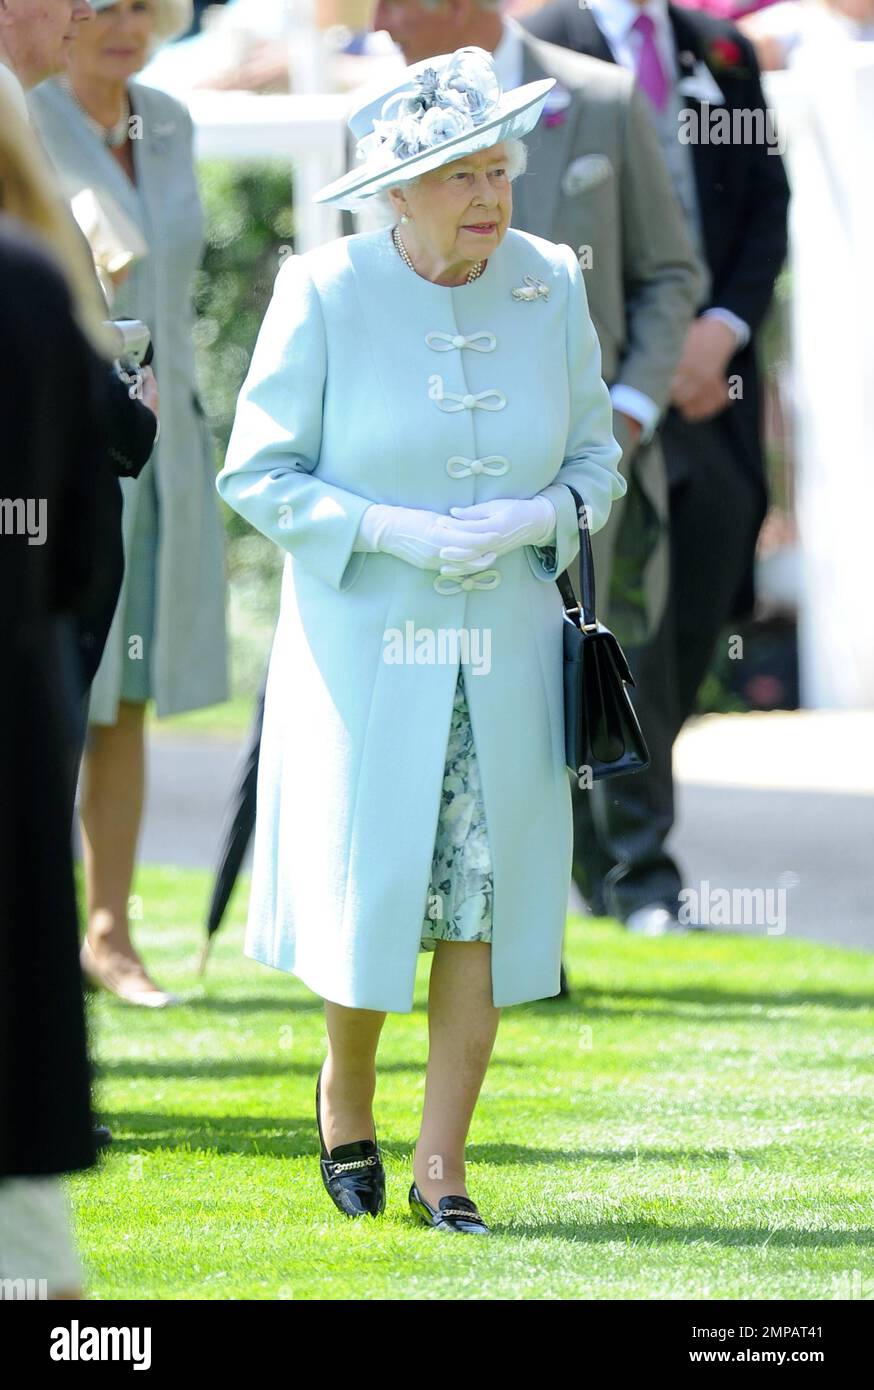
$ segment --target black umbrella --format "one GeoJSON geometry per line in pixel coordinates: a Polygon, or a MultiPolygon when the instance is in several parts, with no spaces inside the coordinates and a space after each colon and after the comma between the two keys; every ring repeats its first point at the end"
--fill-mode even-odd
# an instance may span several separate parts
{"type": "Polygon", "coordinates": [[[200,973],[204,971],[213,939],[220,926],[241,867],[255,825],[257,778],[264,710],[266,679],[261,688],[255,715],[244,754],[241,761],[237,783],[226,814],[221,841],[221,850],[206,924],[207,938],[200,957],[200,973]]]}

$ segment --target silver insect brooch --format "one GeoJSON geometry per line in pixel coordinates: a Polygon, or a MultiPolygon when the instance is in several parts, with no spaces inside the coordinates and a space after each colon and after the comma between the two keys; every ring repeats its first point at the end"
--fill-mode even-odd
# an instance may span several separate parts
{"type": "Polygon", "coordinates": [[[550,291],[544,282],[529,274],[524,277],[524,286],[513,288],[511,292],[514,298],[521,301],[531,301],[541,298],[548,299],[550,291]]]}

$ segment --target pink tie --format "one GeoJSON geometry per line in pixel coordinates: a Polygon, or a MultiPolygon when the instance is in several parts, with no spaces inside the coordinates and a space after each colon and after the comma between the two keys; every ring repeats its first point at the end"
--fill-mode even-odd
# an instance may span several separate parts
{"type": "Polygon", "coordinates": [[[637,56],[636,71],[639,85],[657,111],[662,112],[666,108],[669,91],[669,83],[655,41],[655,27],[653,19],[647,14],[641,13],[636,19],[631,27],[641,35],[641,44],[637,56]]]}

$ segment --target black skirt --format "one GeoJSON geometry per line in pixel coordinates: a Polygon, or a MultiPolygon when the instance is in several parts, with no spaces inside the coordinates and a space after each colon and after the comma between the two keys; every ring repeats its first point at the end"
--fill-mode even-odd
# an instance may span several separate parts
{"type": "Polygon", "coordinates": [[[11,652],[7,645],[0,689],[0,974],[0,1177],[58,1174],[91,1166],[95,1161],[90,1098],[91,1077],[87,1049],[71,844],[70,785],[77,732],[77,691],[68,682],[75,637],[71,624],[57,619],[19,639],[11,652]]]}

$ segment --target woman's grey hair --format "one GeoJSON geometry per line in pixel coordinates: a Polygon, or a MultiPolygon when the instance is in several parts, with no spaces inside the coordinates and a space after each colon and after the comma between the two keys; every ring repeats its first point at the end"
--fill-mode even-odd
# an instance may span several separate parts
{"type": "MultiPolygon", "coordinates": [[[[507,165],[508,175],[511,181],[519,177],[527,167],[528,152],[527,145],[520,137],[503,142],[507,151],[507,165]]],[[[395,211],[388,188],[368,199],[370,206],[376,207],[388,216],[393,216],[395,211]]],[[[399,189],[405,192],[417,184],[422,175],[411,179],[399,181],[389,187],[399,189]]]]}

